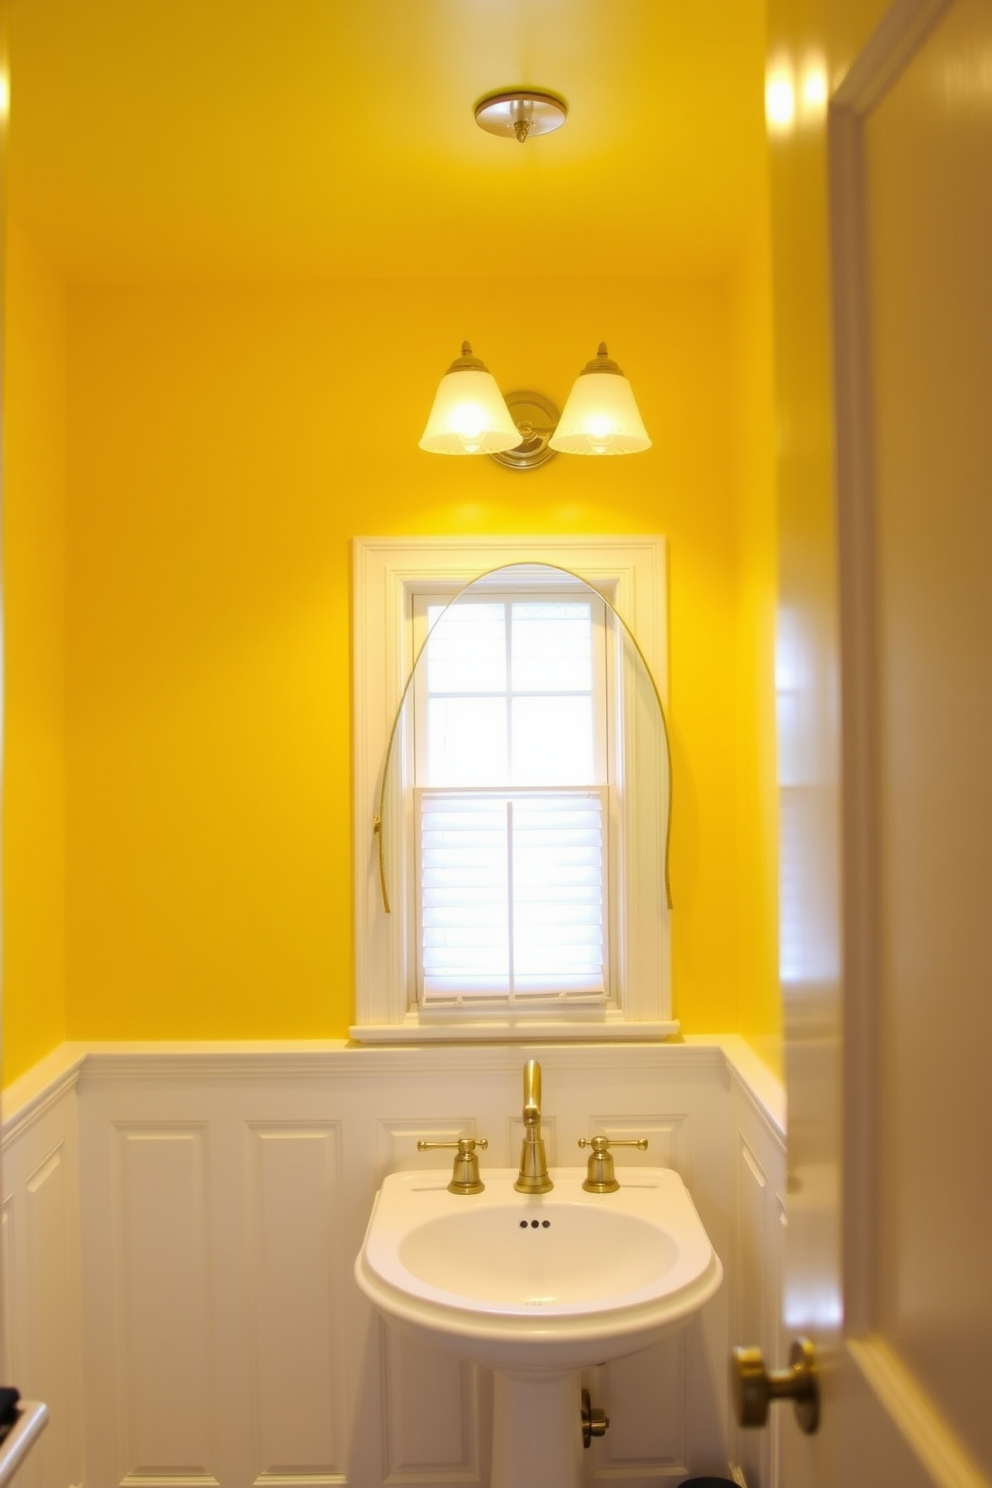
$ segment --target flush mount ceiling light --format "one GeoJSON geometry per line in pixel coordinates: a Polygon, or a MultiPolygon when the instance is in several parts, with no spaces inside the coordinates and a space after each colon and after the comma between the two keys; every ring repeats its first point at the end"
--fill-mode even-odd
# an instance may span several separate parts
{"type": "Polygon", "coordinates": [[[466,341],[461,354],[442,377],[419,448],[439,454],[487,454],[508,468],[519,470],[537,469],[557,452],[585,455],[622,455],[647,450],[651,445],[629,383],[617,363],[609,358],[605,342],[576,379],[560,419],[553,403],[538,393],[516,391],[502,396],[494,379],[466,341]]]}
{"type": "Polygon", "coordinates": [[[522,144],[530,137],[549,133],[561,127],[567,116],[567,107],[563,100],[554,94],[526,89],[514,89],[496,92],[481,99],[475,108],[475,119],[480,128],[494,135],[516,138],[522,144]]]}

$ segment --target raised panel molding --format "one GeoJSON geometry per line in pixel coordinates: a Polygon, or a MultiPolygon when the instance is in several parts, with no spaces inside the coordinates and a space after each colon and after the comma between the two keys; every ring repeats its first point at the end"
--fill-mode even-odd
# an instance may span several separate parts
{"type": "Polygon", "coordinates": [[[69,1421],[51,1426],[24,1470],[24,1488],[170,1488],[384,1488],[385,1484],[486,1486],[490,1472],[491,1386],[490,1374],[402,1340],[379,1320],[354,1285],[352,1270],[378,1181],[393,1167],[447,1166],[449,1154],[417,1154],[416,1139],[451,1140],[467,1132],[490,1138],[481,1168],[514,1166],[520,1154],[521,1064],[531,1054],[542,1060],[549,1162],[582,1164],[578,1136],[649,1137],[648,1151],[618,1150],[616,1171],[669,1165],[681,1173],[726,1268],[726,1284],[699,1319],[657,1348],[588,1373],[593,1400],[612,1417],[611,1431],[582,1456],[586,1476],[641,1488],[698,1474],[726,1475],[728,1459],[744,1461],[752,1488],[776,1488],[773,1434],[732,1432],[725,1383],[728,1344],[758,1340],[780,1361],[776,1338],[784,1167],[783,1115],[735,1040],[680,1045],[503,1047],[349,1050],[338,1047],[159,1046],[71,1053],[72,1079],[55,1069],[51,1091],[36,1081],[27,1105],[4,1125],[7,1328],[19,1386],[30,1383],[18,1345],[46,1337],[41,1398],[57,1396],[61,1368],[70,1382],[69,1421]],[[761,1267],[761,1339],[735,1338],[743,1258],[761,1267]],[[79,1255],[85,1268],[85,1349],[71,1343],[80,1300],[79,1255]],[[77,1185],[83,1196],[82,1251],[74,1216],[77,1185]],[[39,1252],[38,1285],[28,1283],[30,1250],[39,1252]],[[86,1387],[85,1462],[81,1429],[83,1383],[86,1387]],[[79,1107],[80,1155],[71,1136],[79,1107]]]}
{"type": "Polygon", "coordinates": [[[380,1118],[377,1123],[376,1157],[376,1177],[379,1182],[387,1173],[406,1169],[444,1165],[444,1153],[438,1154],[435,1163],[416,1149],[419,1140],[443,1143],[456,1142],[461,1136],[477,1136],[475,1117],[425,1117],[380,1118]]]}
{"type": "Polygon", "coordinates": [[[19,1472],[18,1488],[64,1488],[83,1479],[80,1323],[78,1192],[75,1079],[66,1078],[62,1060],[46,1063],[47,1077],[20,1080],[4,1097],[3,1162],[2,1248],[4,1281],[5,1376],[26,1399],[41,1400],[50,1406],[50,1421],[19,1472]],[[24,1105],[13,1106],[19,1088],[24,1094],[24,1105]]]}
{"type": "Polygon", "coordinates": [[[42,1438],[29,1464],[43,1482],[57,1461],[67,1462],[75,1405],[73,1398],[73,1368],[78,1364],[66,1326],[71,1313],[72,1280],[68,1270],[71,1252],[68,1230],[71,1196],[67,1189],[67,1165],[64,1139],[48,1152],[27,1176],[21,1196],[25,1247],[21,1269],[30,1328],[21,1340],[27,1380],[45,1380],[50,1417],[49,1431],[55,1431],[55,1440],[42,1438]]]}
{"type": "Polygon", "coordinates": [[[17,1339],[17,1317],[14,1302],[19,1293],[15,1251],[13,1242],[15,1197],[11,1194],[4,1197],[0,1217],[0,1263],[3,1291],[3,1356],[10,1379],[18,1356],[17,1339]]]}
{"type": "Polygon", "coordinates": [[[149,1473],[136,1472],[125,1474],[121,1479],[121,1488],[220,1488],[219,1479],[212,1474],[193,1471],[186,1473],[176,1470],[149,1472],[149,1473]]]}
{"type": "Polygon", "coordinates": [[[767,1247],[766,1202],[767,1184],[763,1168],[744,1137],[738,1133],[738,1160],[736,1176],[738,1215],[737,1233],[735,1331],[741,1340],[760,1339],[765,1331],[765,1322],[763,1262],[767,1247]]]}
{"type": "Polygon", "coordinates": [[[677,1477],[681,1479],[687,1472],[687,1336],[684,1330],[649,1349],[586,1373],[593,1405],[605,1408],[611,1425],[604,1438],[594,1441],[587,1455],[592,1459],[585,1475],[593,1481],[638,1479],[644,1481],[677,1477]]]}
{"type": "MultiPolygon", "coordinates": [[[[759,1344],[770,1367],[778,1367],[785,1357],[780,1334],[785,1172],[785,1146],[783,1133],[763,1115],[753,1098],[741,1089],[733,1090],[731,1106],[732,1169],[731,1178],[735,1241],[730,1273],[730,1344],[759,1344]]],[[[734,1422],[731,1432],[734,1454],[750,1484],[763,1488],[777,1488],[780,1483],[779,1441],[785,1412],[772,1412],[768,1427],[763,1432],[743,1431],[734,1422]]]]}
{"type": "Polygon", "coordinates": [[[343,1260],[338,1216],[342,1210],[340,1121],[313,1124],[248,1122],[246,1129],[248,1203],[251,1419],[255,1485],[323,1484],[343,1481],[341,1435],[344,1324],[341,1292],[343,1260]]]}
{"type": "Polygon", "coordinates": [[[382,1368],[382,1394],[384,1410],[383,1451],[383,1481],[388,1484],[481,1483],[479,1384],[480,1370],[443,1351],[431,1349],[399,1335],[379,1319],[382,1368]]]}
{"type": "Polygon", "coordinates": [[[208,1131],[205,1123],[144,1122],[137,1124],[115,1123],[113,1202],[117,1339],[117,1381],[120,1400],[120,1483],[130,1488],[153,1484],[217,1484],[213,1377],[212,1294],[209,1270],[208,1131]]]}
{"type": "Polygon", "coordinates": [[[622,1184],[622,1168],[627,1167],[663,1167],[677,1171],[686,1185],[690,1185],[689,1160],[689,1120],[687,1115],[655,1115],[601,1114],[591,1116],[589,1135],[603,1134],[611,1140],[628,1141],[646,1137],[649,1144],[646,1150],[640,1151],[635,1148],[619,1149],[615,1154],[617,1175],[622,1184]]]}

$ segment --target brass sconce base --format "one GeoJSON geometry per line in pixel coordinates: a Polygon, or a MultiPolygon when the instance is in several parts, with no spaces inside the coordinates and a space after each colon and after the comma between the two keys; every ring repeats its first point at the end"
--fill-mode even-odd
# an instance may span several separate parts
{"type": "Polygon", "coordinates": [[[537,468],[555,457],[556,452],[549,447],[549,441],[559,421],[559,411],[549,399],[534,391],[515,391],[504,395],[511,416],[522,436],[521,444],[509,450],[492,453],[490,458],[509,469],[528,470],[537,468]]]}

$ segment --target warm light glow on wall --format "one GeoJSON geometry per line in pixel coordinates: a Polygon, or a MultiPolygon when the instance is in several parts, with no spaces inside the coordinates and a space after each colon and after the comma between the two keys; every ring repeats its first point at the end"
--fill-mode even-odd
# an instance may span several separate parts
{"type": "Polygon", "coordinates": [[[811,54],[805,58],[797,73],[789,59],[780,59],[771,64],[766,74],[765,97],[766,128],[770,136],[785,136],[797,126],[820,125],[827,109],[829,93],[828,77],[824,60],[819,54],[811,54]]]}
{"type": "Polygon", "coordinates": [[[826,70],[822,57],[815,57],[807,60],[803,67],[800,86],[800,107],[804,118],[814,122],[821,120],[825,114],[828,98],[828,84],[826,70]]]}
{"type": "Polygon", "coordinates": [[[766,126],[769,134],[783,134],[790,131],[795,119],[796,105],[795,86],[791,66],[787,64],[776,64],[769,69],[766,76],[765,95],[766,126]]]}

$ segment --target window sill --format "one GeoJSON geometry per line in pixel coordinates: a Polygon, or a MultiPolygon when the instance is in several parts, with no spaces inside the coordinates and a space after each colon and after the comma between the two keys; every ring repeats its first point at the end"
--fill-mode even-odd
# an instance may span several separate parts
{"type": "Polygon", "coordinates": [[[679,1020],[650,1022],[535,1020],[519,1021],[494,1018],[463,1023],[431,1024],[408,1023],[392,1025],[380,1024],[352,1026],[349,1030],[351,1040],[364,1044],[392,1044],[454,1042],[564,1042],[568,1041],[619,1042],[661,1041],[680,1034],[679,1020]]]}

